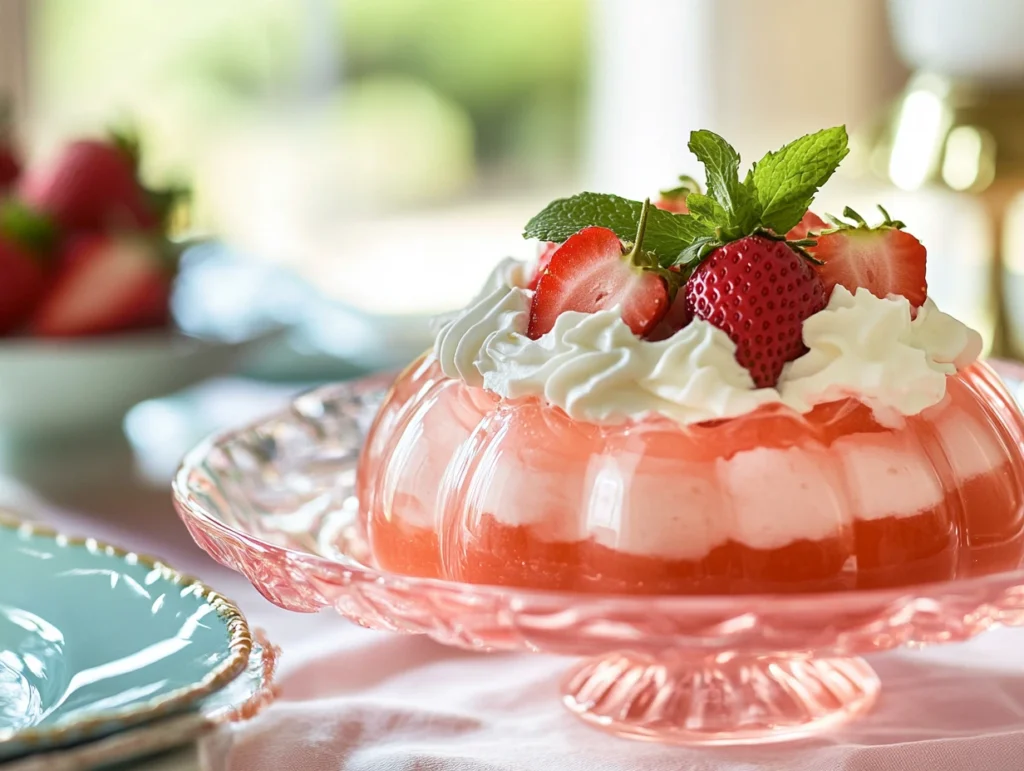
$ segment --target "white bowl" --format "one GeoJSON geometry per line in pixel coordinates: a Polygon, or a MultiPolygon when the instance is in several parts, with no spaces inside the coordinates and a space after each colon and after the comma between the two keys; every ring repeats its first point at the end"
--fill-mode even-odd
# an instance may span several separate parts
{"type": "Polygon", "coordinates": [[[992,83],[1016,83],[1024,76],[1024,49],[1020,42],[1024,21],[1024,4],[1019,0],[986,0],[972,3],[961,0],[889,0],[889,12],[894,39],[900,55],[907,64],[917,70],[927,70],[953,77],[992,83]]]}
{"type": "Polygon", "coordinates": [[[0,342],[0,434],[20,438],[69,435],[119,427],[124,414],[138,402],[171,393],[199,381],[235,370],[241,360],[280,332],[267,332],[239,342],[195,338],[170,329],[73,340],[48,340],[12,338],[0,342]]]}

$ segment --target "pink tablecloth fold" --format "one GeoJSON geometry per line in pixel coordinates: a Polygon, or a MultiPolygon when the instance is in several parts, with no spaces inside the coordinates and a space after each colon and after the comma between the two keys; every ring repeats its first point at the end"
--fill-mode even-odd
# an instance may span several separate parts
{"type": "Polygon", "coordinates": [[[338,621],[333,631],[291,646],[284,660],[282,699],[256,720],[210,739],[203,748],[204,765],[211,771],[608,771],[732,771],[760,769],[878,771],[977,769],[987,771],[1018,771],[1024,767],[1024,631],[1000,630],[966,645],[887,654],[873,659],[884,682],[884,696],[873,714],[836,734],[795,744],[725,749],[675,748],[616,739],[584,726],[562,709],[558,699],[558,681],[568,662],[554,657],[467,653],[447,649],[425,639],[373,634],[338,621]]]}

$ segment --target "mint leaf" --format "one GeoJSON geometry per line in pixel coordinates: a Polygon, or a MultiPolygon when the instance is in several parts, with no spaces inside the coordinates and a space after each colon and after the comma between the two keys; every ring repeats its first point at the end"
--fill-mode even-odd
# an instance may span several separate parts
{"type": "Polygon", "coordinates": [[[783,235],[796,225],[810,206],[816,192],[831,176],[848,152],[848,138],[845,126],[839,126],[804,136],[767,155],[755,164],[748,178],[754,188],[762,226],[783,235]]]}
{"type": "MultiPolygon", "coordinates": [[[[608,228],[624,241],[632,241],[636,234],[642,203],[612,195],[586,192],[571,197],[554,201],[527,223],[522,236],[546,241],[562,242],[585,227],[596,226],[608,228]]],[[[697,239],[712,235],[714,230],[689,215],[675,214],[651,206],[643,245],[644,250],[655,254],[663,266],[675,264],[682,252],[697,239]]]]}
{"type": "Polygon", "coordinates": [[[708,254],[723,244],[717,237],[712,235],[699,238],[693,241],[681,254],[676,264],[684,266],[694,265],[704,258],[708,254]]]}
{"type": "Polygon", "coordinates": [[[708,195],[719,204],[720,210],[716,210],[717,220],[713,225],[721,228],[728,238],[737,238],[747,235],[757,227],[760,212],[753,192],[739,180],[740,157],[734,148],[720,136],[708,130],[699,130],[691,133],[688,147],[705,167],[707,180],[708,195]]]}
{"type": "Polygon", "coordinates": [[[711,229],[721,226],[728,221],[728,214],[720,203],[711,197],[698,193],[689,193],[686,202],[691,216],[711,229]]]}

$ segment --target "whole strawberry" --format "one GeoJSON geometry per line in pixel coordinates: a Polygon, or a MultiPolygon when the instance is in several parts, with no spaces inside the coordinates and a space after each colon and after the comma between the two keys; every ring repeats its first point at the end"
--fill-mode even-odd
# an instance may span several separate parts
{"type": "Polygon", "coordinates": [[[14,187],[21,173],[21,164],[20,159],[10,139],[0,132],[0,194],[5,193],[14,187]]]}
{"type": "Polygon", "coordinates": [[[736,360],[749,371],[757,387],[775,386],[785,364],[803,353],[802,326],[805,319],[824,308],[827,301],[825,287],[809,260],[781,241],[762,236],[749,236],[720,247],[703,260],[691,276],[684,289],[687,307],[693,317],[703,319],[724,331],[737,346],[736,360]]]}
{"type": "Polygon", "coordinates": [[[686,201],[689,194],[700,191],[700,186],[692,177],[682,174],[679,178],[680,184],[673,188],[660,191],[659,197],[654,204],[657,208],[674,213],[683,214],[690,213],[686,201]]]}
{"type": "Polygon", "coordinates": [[[14,141],[11,123],[9,106],[6,102],[0,101],[0,194],[4,194],[11,190],[21,175],[22,167],[21,158],[14,141]]]}
{"type": "Polygon", "coordinates": [[[58,226],[67,231],[89,232],[107,229],[155,230],[160,224],[160,216],[137,177],[135,147],[130,140],[115,139],[109,141],[81,140],[68,144],[52,163],[29,171],[22,177],[18,189],[19,196],[25,203],[51,218],[58,226]]]}
{"type": "Polygon", "coordinates": [[[0,334],[7,334],[21,327],[40,302],[48,285],[47,270],[55,232],[51,223],[11,200],[0,205],[0,334]]]}

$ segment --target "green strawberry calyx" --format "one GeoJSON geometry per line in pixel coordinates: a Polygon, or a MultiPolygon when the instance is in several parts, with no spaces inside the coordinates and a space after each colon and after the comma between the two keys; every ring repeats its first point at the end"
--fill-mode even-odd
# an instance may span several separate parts
{"type": "Polygon", "coordinates": [[[639,272],[655,272],[665,281],[671,299],[673,300],[680,284],[680,274],[676,271],[671,271],[661,265],[657,255],[643,248],[651,212],[659,210],[651,205],[649,198],[642,202],[636,234],[632,241],[624,244],[628,250],[621,259],[632,269],[639,272]]]}
{"type": "Polygon", "coordinates": [[[698,181],[691,176],[687,175],[679,175],[677,179],[679,183],[677,186],[659,191],[661,198],[667,200],[686,200],[691,193],[701,193],[701,187],[698,181]]]}
{"type": "Polygon", "coordinates": [[[0,238],[6,239],[29,252],[38,256],[45,256],[54,248],[58,237],[57,225],[47,216],[13,199],[9,199],[0,203],[0,238]]]}
{"type": "Polygon", "coordinates": [[[893,220],[891,216],[883,206],[876,204],[883,218],[882,222],[873,226],[869,225],[864,218],[856,211],[848,206],[844,208],[842,217],[826,214],[825,219],[833,226],[812,234],[816,236],[827,235],[832,233],[855,230],[870,231],[875,231],[891,229],[902,230],[906,227],[904,222],[900,220],[893,220]]]}

